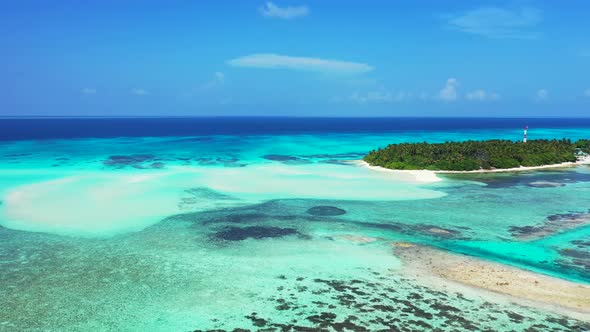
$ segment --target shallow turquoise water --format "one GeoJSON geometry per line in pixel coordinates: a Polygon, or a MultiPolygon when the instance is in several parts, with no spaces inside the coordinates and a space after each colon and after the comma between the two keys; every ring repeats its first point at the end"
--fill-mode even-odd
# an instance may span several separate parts
{"type": "MultiPolygon", "coordinates": [[[[590,208],[590,167],[511,174],[444,176],[440,183],[419,183],[411,176],[374,172],[342,161],[361,158],[368,150],[396,142],[519,137],[520,131],[487,130],[454,132],[398,132],[394,134],[333,134],[311,135],[166,137],[24,141],[0,143],[0,304],[0,330],[125,330],[187,331],[201,329],[267,328],[345,326],[374,330],[392,328],[415,330],[521,330],[538,324],[537,329],[582,330],[590,325],[551,313],[471,295],[438,292],[400,274],[403,266],[390,250],[390,241],[418,242],[585,283],[590,283],[590,226],[560,228],[559,221],[572,216],[585,218],[590,208]],[[513,227],[546,227],[549,223],[553,230],[535,239],[521,239],[513,227]],[[349,235],[375,237],[381,240],[365,244],[347,241],[349,235]],[[316,206],[331,206],[323,216],[309,211],[316,206]],[[551,182],[551,187],[534,186],[540,182],[551,182]]],[[[536,129],[536,137],[588,138],[590,129],[536,129]]]]}

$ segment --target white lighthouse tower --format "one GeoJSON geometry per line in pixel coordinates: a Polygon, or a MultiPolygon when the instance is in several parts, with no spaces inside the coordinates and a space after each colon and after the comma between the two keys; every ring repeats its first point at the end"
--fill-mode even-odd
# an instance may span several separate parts
{"type": "Polygon", "coordinates": [[[524,130],[523,143],[526,143],[527,141],[528,126],[529,125],[525,126],[524,130]]]}

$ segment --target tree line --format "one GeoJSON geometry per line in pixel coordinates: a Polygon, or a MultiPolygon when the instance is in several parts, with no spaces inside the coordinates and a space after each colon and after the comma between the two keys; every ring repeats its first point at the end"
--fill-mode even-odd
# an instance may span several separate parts
{"type": "Polygon", "coordinates": [[[364,159],[369,164],[393,169],[410,170],[422,169],[431,170],[441,170],[464,171],[484,169],[501,169],[525,166],[537,166],[576,161],[580,153],[590,153],[590,140],[586,139],[573,142],[568,139],[552,140],[531,140],[526,143],[506,140],[469,141],[437,143],[411,143],[391,144],[386,147],[371,151],[364,159]]]}

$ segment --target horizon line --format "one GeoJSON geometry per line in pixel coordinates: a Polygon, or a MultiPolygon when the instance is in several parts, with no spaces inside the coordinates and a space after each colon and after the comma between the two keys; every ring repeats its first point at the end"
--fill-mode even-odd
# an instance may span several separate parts
{"type": "Polygon", "coordinates": [[[324,115],[318,116],[278,115],[29,115],[25,116],[19,115],[0,115],[0,119],[156,119],[179,118],[271,118],[278,118],[287,119],[291,118],[298,119],[312,118],[319,119],[393,119],[397,118],[402,119],[490,119],[579,119],[590,120],[590,116],[458,116],[454,115],[446,116],[431,116],[427,115],[423,116],[348,116],[332,116],[324,115]]]}

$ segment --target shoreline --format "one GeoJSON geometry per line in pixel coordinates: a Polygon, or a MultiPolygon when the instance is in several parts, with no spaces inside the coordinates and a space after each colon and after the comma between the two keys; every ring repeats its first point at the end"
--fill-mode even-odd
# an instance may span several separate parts
{"type": "Polygon", "coordinates": [[[402,170],[390,169],[379,166],[373,166],[361,159],[362,160],[353,160],[349,161],[349,163],[375,171],[387,173],[404,174],[409,175],[414,177],[417,182],[424,183],[431,183],[443,181],[444,180],[437,176],[435,172],[428,170],[402,170]]]}
{"type": "Polygon", "coordinates": [[[521,166],[516,168],[496,169],[484,169],[465,171],[439,170],[405,170],[391,169],[380,166],[371,165],[362,159],[350,161],[354,164],[373,170],[385,172],[394,172],[410,174],[415,176],[419,182],[437,182],[442,180],[435,175],[438,174],[466,174],[489,173],[515,172],[535,170],[557,168],[561,168],[574,167],[582,165],[590,165],[590,156],[587,157],[582,158],[575,162],[566,162],[557,164],[553,164],[536,166],[521,166]],[[433,181],[433,177],[437,179],[433,181]]]}
{"type": "Polygon", "coordinates": [[[524,171],[545,169],[574,167],[582,165],[590,165],[590,157],[586,157],[574,162],[566,162],[562,163],[545,165],[535,166],[522,166],[513,168],[499,169],[485,169],[466,171],[460,171],[438,170],[433,172],[440,174],[460,174],[467,173],[465,174],[474,173],[490,173],[511,172],[515,172],[524,171]]]}
{"type": "Polygon", "coordinates": [[[590,321],[590,285],[570,281],[549,276],[515,267],[470,256],[452,253],[431,247],[412,243],[398,242],[392,244],[396,257],[400,258],[404,264],[404,268],[409,275],[419,278],[439,287],[458,287],[477,292],[484,290],[503,297],[509,301],[519,301],[522,305],[535,307],[574,317],[583,320],[590,321]]]}

